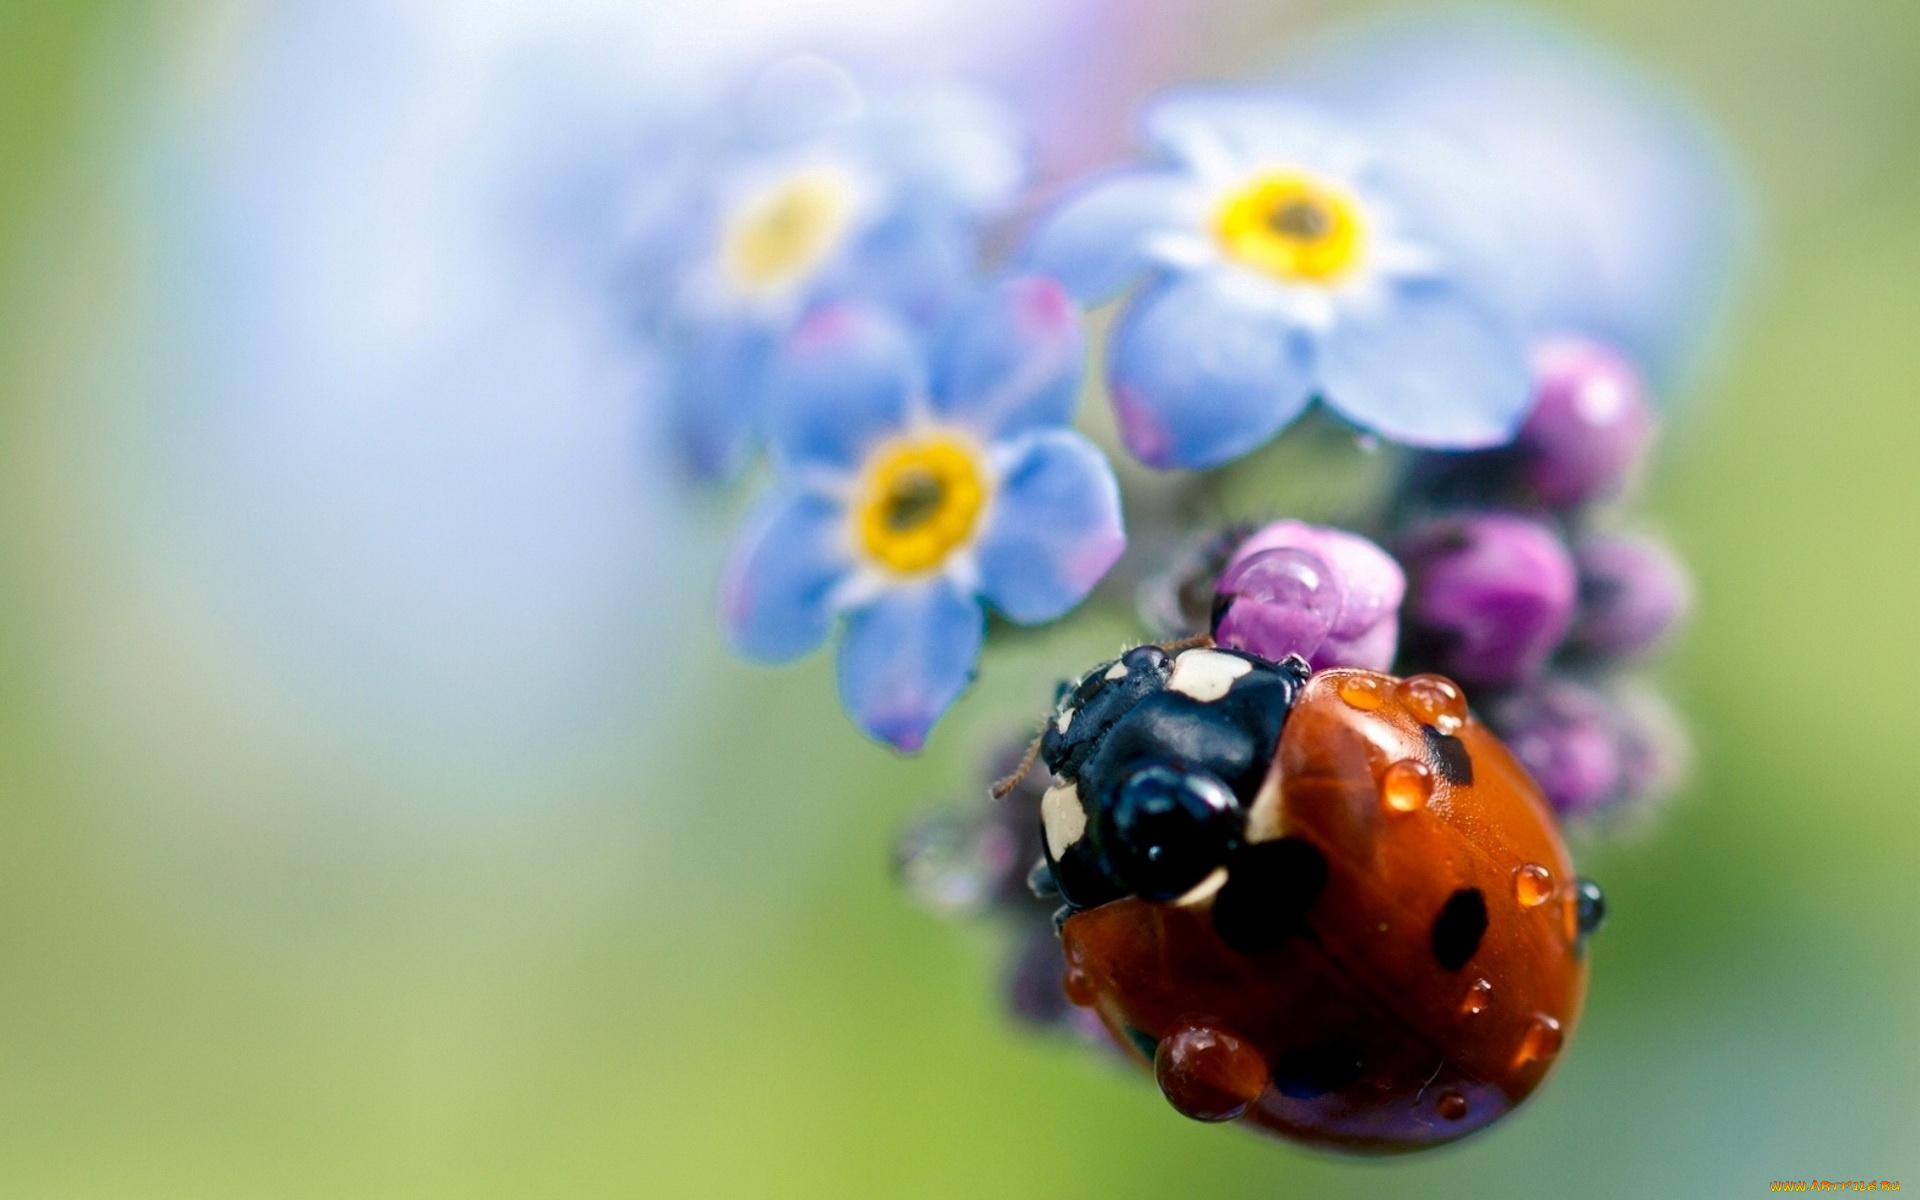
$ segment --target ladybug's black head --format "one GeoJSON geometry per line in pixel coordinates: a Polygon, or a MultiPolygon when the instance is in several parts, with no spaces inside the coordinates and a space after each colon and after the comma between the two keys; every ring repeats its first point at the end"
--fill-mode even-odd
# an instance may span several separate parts
{"type": "Polygon", "coordinates": [[[1309,671],[1299,658],[1276,663],[1237,651],[1198,647],[1172,653],[1158,646],[1143,646],[1095,669],[1062,693],[1041,744],[1041,757],[1061,781],[1041,802],[1046,859],[1064,899],[1074,908],[1090,907],[1130,894],[1157,901],[1173,900],[1203,882],[1239,846],[1247,810],[1265,778],[1285,719],[1309,671]]]}

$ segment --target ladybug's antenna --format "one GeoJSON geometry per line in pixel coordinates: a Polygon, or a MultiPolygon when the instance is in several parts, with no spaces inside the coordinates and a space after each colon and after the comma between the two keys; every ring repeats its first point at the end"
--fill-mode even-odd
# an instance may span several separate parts
{"type": "Polygon", "coordinates": [[[994,783],[990,789],[990,795],[995,801],[1003,799],[1013,790],[1032,768],[1039,756],[1044,736],[1044,729],[1035,735],[1017,768],[1010,774],[994,783]]]}
{"type": "Polygon", "coordinates": [[[1160,643],[1161,649],[1171,655],[1185,650],[1204,647],[1212,647],[1214,643],[1211,633],[1203,633],[1172,642],[1160,643]]]}

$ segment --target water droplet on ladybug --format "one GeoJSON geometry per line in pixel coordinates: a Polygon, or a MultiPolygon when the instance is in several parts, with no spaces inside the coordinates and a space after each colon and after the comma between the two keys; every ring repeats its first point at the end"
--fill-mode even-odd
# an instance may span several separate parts
{"type": "Polygon", "coordinates": [[[1337,687],[1338,696],[1348,705],[1358,710],[1370,712],[1380,710],[1387,701],[1385,682],[1382,677],[1364,674],[1358,674],[1341,679],[1337,687]]]}
{"type": "Polygon", "coordinates": [[[1426,805],[1433,792],[1433,772],[1426,763],[1413,759],[1403,759],[1390,764],[1382,774],[1380,792],[1383,805],[1390,813],[1407,814],[1420,810],[1426,805]]]}
{"type": "Polygon", "coordinates": [[[1536,908],[1552,898],[1555,888],[1555,882],[1549,868],[1537,863],[1527,863],[1515,869],[1514,876],[1516,897],[1521,906],[1528,909],[1536,908]]]}
{"type": "Polygon", "coordinates": [[[1438,1115],[1444,1120],[1454,1122],[1465,1118],[1469,1110],[1469,1105],[1465,1096],[1456,1091],[1449,1090],[1441,1094],[1436,1101],[1435,1108],[1438,1115]]]}
{"type": "Polygon", "coordinates": [[[1557,1019],[1545,1014],[1536,1014],[1523,1037],[1513,1063],[1514,1067],[1518,1068],[1532,1062],[1544,1062],[1553,1058],[1560,1050],[1564,1036],[1561,1024],[1557,1019]]]}
{"type": "Polygon", "coordinates": [[[1492,987],[1491,982],[1484,978],[1478,978],[1469,986],[1460,1006],[1460,1011],[1466,1015],[1475,1015],[1485,1011],[1490,1002],[1492,987]]]}
{"type": "Polygon", "coordinates": [[[1258,1050],[1250,1043],[1232,1033],[1200,1024],[1182,1027],[1160,1041],[1153,1057],[1156,1081],[1174,1109],[1195,1120],[1215,1122],[1238,1118],[1268,1086],[1268,1066],[1258,1050]]]}
{"type": "Polygon", "coordinates": [[[1464,725],[1469,712],[1463,692],[1450,680],[1438,675],[1424,674],[1408,678],[1399,685],[1402,700],[1413,714],[1424,723],[1432,726],[1443,734],[1453,735],[1464,725]]]}
{"type": "Polygon", "coordinates": [[[1069,1001],[1077,1007],[1090,1008],[1097,1003],[1098,993],[1092,980],[1084,969],[1078,964],[1069,964],[1062,981],[1063,989],[1069,1001]]]}

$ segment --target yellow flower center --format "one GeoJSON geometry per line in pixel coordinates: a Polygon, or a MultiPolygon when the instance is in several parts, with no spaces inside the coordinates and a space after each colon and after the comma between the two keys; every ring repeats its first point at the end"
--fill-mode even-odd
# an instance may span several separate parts
{"type": "Polygon", "coordinates": [[[721,253],[724,271],[732,284],[743,293],[762,294],[782,290],[804,280],[830,258],[848,235],[855,209],[855,184],[842,170],[811,167],[742,202],[728,220],[721,253]]]}
{"type": "Polygon", "coordinates": [[[1228,257],[1287,282],[1332,283],[1358,266],[1367,234],[1357,202],[1347,195],[1299,173],[1273,173],[1258,177],[1228,197],[1217,213],[1214,230],[1228,257]]]}
{"type": "Polygon", "coordinates": [[[910,574],[935,569],[971,538],[987,498],[987,484],[975,450],[956,438],[944,436],[896,443],[877,454],[868,467],[860,496],[852,508],[858,541],[870,557],[897,573],[910,574]]]}

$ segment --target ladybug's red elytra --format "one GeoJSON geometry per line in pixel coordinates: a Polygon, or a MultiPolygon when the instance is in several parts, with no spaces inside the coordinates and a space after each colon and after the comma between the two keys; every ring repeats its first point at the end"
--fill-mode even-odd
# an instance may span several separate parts
{"type": "Polygon", "coordinates": [[[1369,1154],[1407,1152],[1451,1141],[1490,1124],[1522,1102],[1549,1072],[1579,1015],[1586,982],[1585,943],[1604,915],[1599,889],[1576,876],[1548,804],[1513,755],[1474,719],[1458,687],[1433,674],[1403,679],[1354,669],[1310,673],[1298,659],[1276,664],[1231,650],[1145,646],[1099,668],[1062,695],[1041,750],[1060,782],[1041,804],[1046,862],[1066,904],[1060,923],[1069,999],[1096,1012],[1119,1046],[1149,1064],[1172,1106],[1196,1120],[1235,1120],[1314,1147],[1369,1154]]]}

